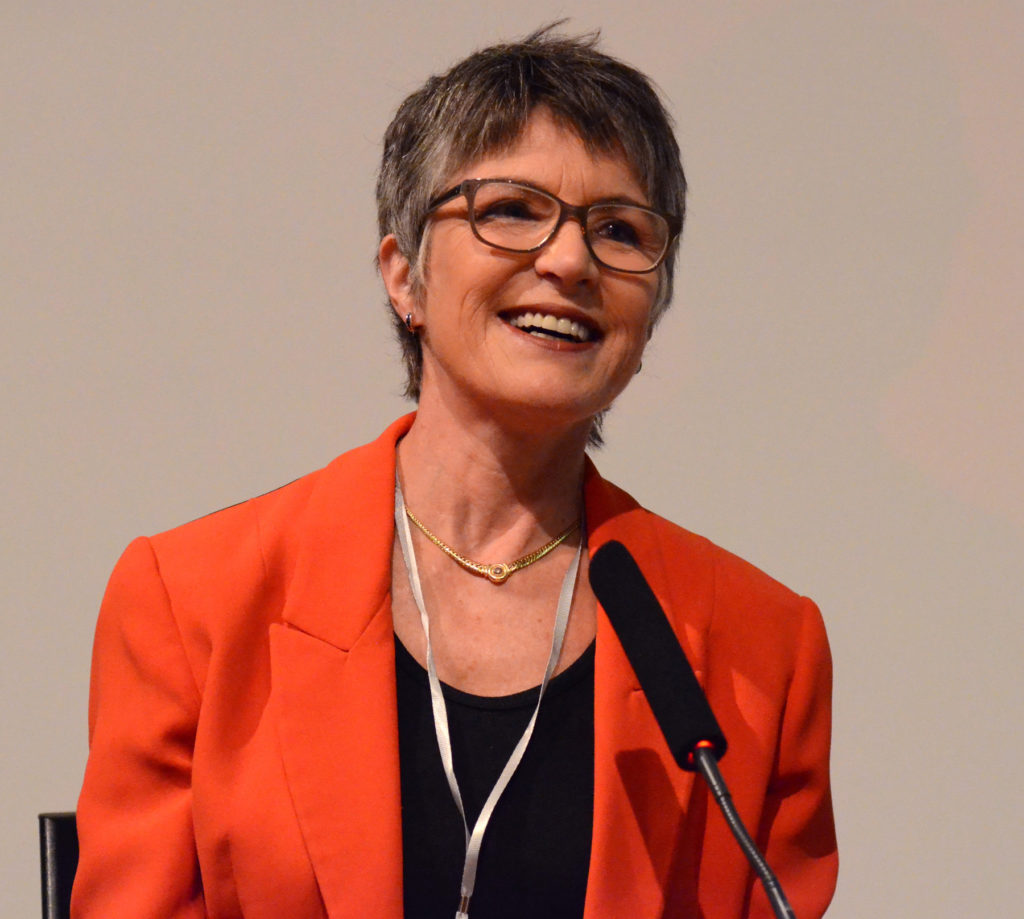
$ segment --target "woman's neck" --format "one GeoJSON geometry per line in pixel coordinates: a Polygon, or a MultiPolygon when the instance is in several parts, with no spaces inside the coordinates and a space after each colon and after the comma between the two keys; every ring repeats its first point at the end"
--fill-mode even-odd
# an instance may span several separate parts
{"type": "Polygon", "coordinates": [[[516,557],[559,533],[580,516],[585,449],[590,426],[578,425],[571,429],[542,432],[515,430],[496,422],[494,415],[454,409],[429,398],[422,401],[415,423],[398,446],[399,473],[405,502],[436,535],[454,542],[460,551],[498,557],[516,557]]]}

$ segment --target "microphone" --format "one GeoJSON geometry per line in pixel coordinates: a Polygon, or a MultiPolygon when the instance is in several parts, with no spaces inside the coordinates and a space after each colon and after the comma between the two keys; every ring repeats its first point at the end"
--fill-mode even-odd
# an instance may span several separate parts
{"type": "Polygon", "coordinates": [[[591,560],[589,575],[592,588],[608,617],[632,666],[669,748],[678,765],[688,771],[696,771],[694,754],[700,741],[710,742],[716,761],[726,753],[727,743],[702,689],[657,599],[629,551],[618,541],[610,541],[599,548],[591,560]]]}
{"type": "Polygon", "coordinates": [[[701,772],[738,843],[761,881],[777,919],[796,919],[778,881],[741,821],[716,763],[727,751],[727,743],[702,689],[662,608],[642,572],[626,547],[617,541],[609,541],[600,547],[591,559],[589,574],[592,589],[608,617],[639,682],[669,748],[678,765],[685,770],[701,772]]]}

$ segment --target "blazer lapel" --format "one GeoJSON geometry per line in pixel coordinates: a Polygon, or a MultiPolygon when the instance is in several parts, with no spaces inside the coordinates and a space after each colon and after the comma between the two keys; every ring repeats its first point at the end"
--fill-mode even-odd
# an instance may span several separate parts
{"type": "MultiPolygon", "coordinates": [[[[598,607],[595,667],[595,752],[594,823],[585,919],[617,919],[621,917],[699,916],[697,881],[707,804],[706,790],[675,764],[605,611],[598,607]]],[[[700,643],[685,641],[684,620],[691,628],[707,618],[699,598],[699,577],[696,572],[667,571],[650,515],[629,496],[603,480],[590,465],[585,488],[590,554],[612,538],[622,542],[630,550],[670,617],[702,682],[700,643]],[[684,584],[682,595],[670,596],[669,585],[684,584]]]]}
{"type": "Polygon", "coordinates": [[[402,848],[393,630],[390,611],[395,445],[411,424],[412,415],[395,422],[376,442],[343,455],[324,470],[309,502],[295,574],[288,592],[282,623],[271,627],[272,694],[282,757],[294,806],[327,911],[331,917],[402,919],[402,848]]]}

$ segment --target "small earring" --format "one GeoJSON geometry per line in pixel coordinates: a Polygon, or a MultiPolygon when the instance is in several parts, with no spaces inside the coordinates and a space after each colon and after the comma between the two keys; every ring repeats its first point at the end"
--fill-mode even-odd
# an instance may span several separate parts
{"type": "Polygon", "coordinates": [[[413,314],[410,312],[406,314],[404,319],[404,323],[407,329],[410,333],[415,334],[415,329],[413,323],[413,314]]]}
{"type": "Polygon", "coordinates": [[[642,369],[642,361],[638,363],[638,366],[635,372],[635,375],[639,375],[641,373],[642,369]]]}

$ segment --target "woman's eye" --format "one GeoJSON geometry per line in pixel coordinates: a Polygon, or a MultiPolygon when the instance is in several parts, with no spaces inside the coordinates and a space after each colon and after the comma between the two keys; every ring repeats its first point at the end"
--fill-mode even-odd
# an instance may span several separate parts
{"type": "Polygon", "coordinates": [[[640,234],[635,226],[625,220],[610,218],[602,221],[593,227],[591,231],[596,239],[624,246],[635,247],[640,246],[640,234]]]}
{"type": "Polygon", "coordinates": [[[511,198],[484,204],[477,202],[476,209],[476,221],[498,220],[523,221],[530,221],[539,219],[537,214],[527,201],[515,198],[511,198]]]}

